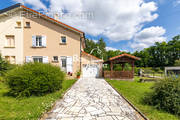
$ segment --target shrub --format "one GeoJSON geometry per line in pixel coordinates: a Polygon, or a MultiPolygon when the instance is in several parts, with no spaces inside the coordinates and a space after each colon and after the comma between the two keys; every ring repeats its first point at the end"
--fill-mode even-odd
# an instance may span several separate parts
{"type": "Polygon", "coordinates": [[[64,74],[60,69],[59,67],[54,66],[50,64],[36,63],[30,63],[19,66],[7,73],[6,78],[7,83],[10,89],[10,93],[14,96],[21,97],[28,97],[32,95],[37,95],[35,96],[43,95],[47,93],[50,93],[60,89],[62,87],[61,85],[65,75],[64,74]]]}
{"type": "Polygon", "coordinates": [[[180,59],[178,60],[176,60],[174,66],[180,66],[180,59]]]}
{"type": "Polygon", "coordinates": [[[2,58],[1,54],[0,56],[0,75],[3,76],[4,76],[7,71],[13,68],[15,67],[11,67],[14,65],[9,64],[9,62],[2,58]]]}
{"type": "Polygon", "coordinates": [[[172,78],[165,78],[165,79],[160,81],[156,83],[155,84],[152,89],[153,89],[153,92],[147,94],[147,95],[144,100],[146,104],[147,103],[151,105],[154,105],[156,108],[161,109],[174,114],[179,115],[180,115],[180,78],[170,77],[172,78]]]}

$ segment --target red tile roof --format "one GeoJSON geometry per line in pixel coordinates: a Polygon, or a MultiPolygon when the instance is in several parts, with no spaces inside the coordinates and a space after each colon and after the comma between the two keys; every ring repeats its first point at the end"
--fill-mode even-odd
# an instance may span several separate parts
{"type": "Polygon", "coordinates": [[[38,12],[34,10],[23,5],[20,5],[21,7],[32,12],[40,15],[41,16],[45,17],[45,18],[53,21],[57,23],[61,24],[61,25],[66,27],[77,32],[82,33],[84,34],[85,33],[75,28],[63,23],[52,18],[38,12]]]}
{"type": "Polygon", "coordinates": [[[123,57],[125,56],[136,60],[140,60],[141,59],[137,57],[126,53],[120,55],[113,57],[112,57],[109,59],[110,61],[118,58],[123,57]]]}

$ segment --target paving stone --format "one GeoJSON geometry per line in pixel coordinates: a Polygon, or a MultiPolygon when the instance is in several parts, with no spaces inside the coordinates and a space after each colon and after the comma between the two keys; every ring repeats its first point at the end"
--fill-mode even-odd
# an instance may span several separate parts
{"type": "Polygon", "coordinates": [[[119,95],[104,79],[88,78],[80,78],[75,84],[64,96],[62,100],[57,101],[54,108],[47,114],[47,116],[46,120],[143,120],[141,116],[119,95]]]}

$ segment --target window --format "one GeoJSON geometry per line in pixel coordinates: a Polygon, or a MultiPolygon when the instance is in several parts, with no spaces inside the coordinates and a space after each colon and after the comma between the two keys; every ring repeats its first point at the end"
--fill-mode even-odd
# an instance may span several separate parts
{"type": "Polygon", "coordinates": [[[61,59],[61,69],[64,71],[66,71],[66,63],[67,59],[66,61],[67,58],[64,56],[62,56],[61,59]]]}
{"type": "Polygon", "coordinates": [[[63,36],[61,38],[61,43],[66,44],[66,38],[67,37],[63,36]]]}
{"type": "Polygon", "coordinates": [[[34,36],[32,36],[32,46],[35,47],[46,47],[46,36],[36,35],[34,36]]]}
{"type": "Polygon", "coordinates": [[[38,47],[42,47],[42,36],[36,36],[36,46],[38,47]]]}
{"type": "Polygon", "coordinates": [[[15,39],[14,35],[7,35],[6,38],[6,45],[4,46],[9,47],[15,47],[15,39]]]}
{"type": "Polygon", "coordinates": [[[26,22],[26,26],[24,27],[30,28],[31,26],[30,27],[30,22],[26,22]]]}
{"type": "Polygon", "coordinates": [[[10,62],[10,56],[5,56],[5,59],[10,62]]]}
{"type": "Polygon", "coordinates": [[[40,57],[36,56],[38,57],[33,57],[33,61],[35,62],[39,62],[42,63],[43,61],[43,57],[40,57]]]}
{"type": "Polygon", "coordinates": [[[16,22],[17,26],[15,27],[21,27],[21,22],[19,21],[16,22]]]}
{"type": "Polygon", "coordinates": [[[15,64],[16,62],[15,56],[5,56],[5,59],[11,63],[11,64],[15,64]]]}
{"type": "Polygon", "coordinates": [[[16,63],[15,56],[11,56],[10,61],[13,65],[14,64],[16,63]]]}
{"type": "Polygon", "coordinates": [[[58,56],[53,56],[53,61],[57,62],[58,60],[58,56]]]}

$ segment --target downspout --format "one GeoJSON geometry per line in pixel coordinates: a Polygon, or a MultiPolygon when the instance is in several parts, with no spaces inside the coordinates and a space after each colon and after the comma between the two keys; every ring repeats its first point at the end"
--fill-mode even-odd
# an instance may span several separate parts
{"type": "Polygon", "coordinates": [[[82,37],[80,36],[80,72],[82,68],[82,39],[83,37],[84,39],[85,34],[84,36],[84,32],[82,37]]]}

